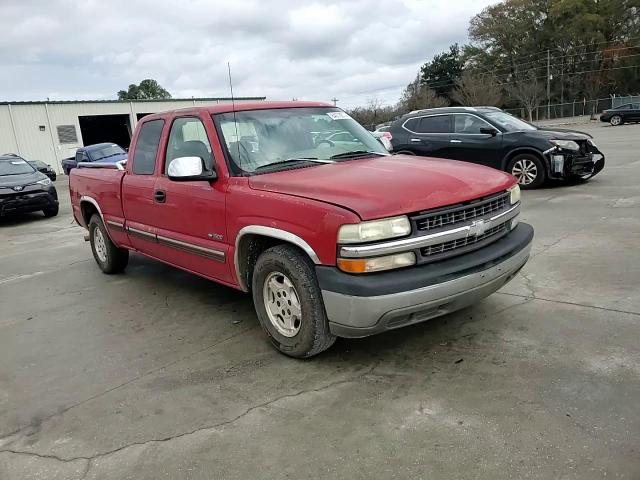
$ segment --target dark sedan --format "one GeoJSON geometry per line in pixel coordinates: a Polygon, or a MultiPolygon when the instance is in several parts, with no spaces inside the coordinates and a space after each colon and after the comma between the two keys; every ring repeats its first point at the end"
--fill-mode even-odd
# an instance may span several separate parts
{"type": "Polygon", "coordinates": [[[0,156],[0,216],[38,211],[42,211],[47,218],[58,214],[59,208],[57,192],[51,180],[45,175],[37,170],[22,158],[12,155],[8,156],[0,156]]]}
{"type": "Polygon", "coordinates": [[[629,103],[608,110],[604,110],[599,119],[604,122],[609,122],[612,126],[616,126],[630,122],[640,122],[640,103],[629,103]]]}
{"type": "Polygon", "coordinates": [[[51,167],[51,166],[39,160],[29,160],[28,163],[33,167],[40,172],[45,174],[49,178],[54,182],[57,178],[56,173],[51,167]]]}

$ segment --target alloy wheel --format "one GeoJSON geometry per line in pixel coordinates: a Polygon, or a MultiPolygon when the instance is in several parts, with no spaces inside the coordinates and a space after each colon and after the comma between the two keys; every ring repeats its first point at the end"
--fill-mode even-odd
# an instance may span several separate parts
{"type": "Polygon", "coordinates": [[[263,296],[266,313],[271,323],[279,333],[286,337],[294,337],[299,331],[301,326],[302,316],[301,307],[298,294],[293,284],[287,276],[280,272],[272,272],[265,278],[263,289],[263,296]]]}
{"type": "Polygon", "coordinates": [[[94,246],[96,254],[101,262],[105,263],[107,260],[107,249],[105,240],[102,231],[98,228],[94,228],[94,246]]]}
{"type": "Polygon", "coordinates": [[[526,159],[519,160],[513,165],[511,173],[514,177],[516,177],[520,185],[529,185],[535,181],[538,175],[538,169],[536,165],[532,160],[526,159]]]}

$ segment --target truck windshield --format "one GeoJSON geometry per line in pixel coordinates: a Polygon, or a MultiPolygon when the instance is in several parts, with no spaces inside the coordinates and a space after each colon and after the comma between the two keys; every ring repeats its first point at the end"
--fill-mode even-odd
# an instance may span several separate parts
{"type": "Polygon", "coordinates": [[[213,116],[221,132],[236,173],[263,173],[296,165],[296,160],[319,165],[326,162],[318,161],[341,161],[375,155],[389,155],[384,147],[372,134],[341,110],[329,107],[271,109],[244,111],[230,112],[213,116]]]}
{"type": "Polygon", "coordinates": [[[34,172],[34,168],[30,165],[24,160],[19,158],[0,158],[0,176],[15,175],[26,174],[34,172]]]}
{"type": "Polygon", "coordinates": [[[118,145],[114,144],[110,145],[104,147],[93,150],[89,152],[90,157],[95,161],[122,154],[126,153],[124,149],[123,149],[118,145]]]}
{"type": "Polygon", "coordinates": [[[500,111],[493,112],[489,112],[484,114],[496,123],[503,127],[507,132],[524,131],[536,130],[538,129],[534,126],[507,113],[500,111]]]}

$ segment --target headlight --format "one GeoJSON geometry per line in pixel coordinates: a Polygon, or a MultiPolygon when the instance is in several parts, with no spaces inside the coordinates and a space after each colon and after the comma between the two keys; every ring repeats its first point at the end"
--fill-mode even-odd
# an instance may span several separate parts
{"type": "Polygon", "coordinates": [[[361,259],[350,259],[338,258],[337,263],[339,268],[344,271],[350,273],[369,273],[410,266],[416,264],[416,258],[413,252],[402,253],[380,257],[361,259]]]}
{"type": "Polygon", "coordinates": [[[374,241],[405,236],[411,233],[411,225],[407,216],[400,216],[379,220],[362,222],[358,224],[350,224],[341,226],[338,235],[338,243],[345,244],[369,242],[374,241]]]}
{"type": "Polygon", "coordinates": [[[508,189],[510,193],[510,202],[512,206],[521,200],[521,193],[520,188],[518,184],[517,184],[508,189]]]}
{"type": "Polygon", "coordinates": [[[564,149],[575,151],[578,151],[580,147],[579,146],[575,141],[565,140],[559,140],[553,139],[549,141],[552,143],[552,144],[564,149]]]}
{"type": "Polygon", "coordinates": [[[50,179],[49,178],[45,178],[45,179],[36,182],[36,183],[43,186],[47,186],[51,184],[52,183],[50,179]]]}

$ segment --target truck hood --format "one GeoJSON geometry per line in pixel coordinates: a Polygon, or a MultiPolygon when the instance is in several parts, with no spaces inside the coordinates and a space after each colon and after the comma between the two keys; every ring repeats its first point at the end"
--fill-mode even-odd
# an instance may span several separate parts
{"type": "Polygon", "coordinates": [[[95,163],[115,163],[119,161],[127,159],[127,153],[121,153],[123,154],[119,154],[105,158],[95,161],[95,163]]]}
{"type": "Polygon", "coordinates": [[[354,212],[363,220],[367,220],[415,212],[463,202],[486,196],[508,188],[516,182],[513,177],[501,171],[469,163],[431,158],[401,155],[345,161],[253,176],[249,178],[249,185],[253,189],[297,196],[321,201],[343,207],[354,212]]]}

